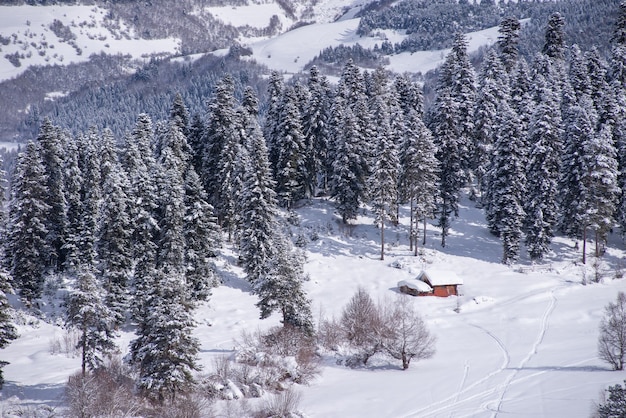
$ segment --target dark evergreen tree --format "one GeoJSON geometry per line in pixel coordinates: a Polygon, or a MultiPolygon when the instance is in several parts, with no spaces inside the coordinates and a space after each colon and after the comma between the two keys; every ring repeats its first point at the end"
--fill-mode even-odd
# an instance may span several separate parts
{"type": "Polygon", "coordinates": [[[203,165],[202,166],[203,146],[202,139],[204,135],[205,126],[202,117],[196,113],[192,117],[187,138],[192,154],[192,163],[196,172],[201,174],[203,165]]]}
{"type": "Polygon", "coordinates": [[[493,147],[499,120],[498,111],[510,101],[509,88],[509,81],[501,62],[493,48],[487,54],[483,62],[479,76],[476,106],[474,112],[475,120],[473,138],[473,154],[471,158],[471,167],[474,173],[478,190],[484,191],[487,171],[489,170],[490,161],[493,151],[493,147]]]}
{"type": "Polygon", "coordinates": [[[497,43],[500,54],[500,58],[506,72],[511,73],[517,67],[518,53],[519,34],[521,27],[519,20],[515,17],[507,17],[502,20],[499,27],[499,35],[497,43]]]}
{"type": "MultiPolygon", "coordinates": [[[[7,299],[5,292],[9,292],[11,288],[8,274],[4,268],[0,266],[0,349],[4,348],[10,344],[10,342],[18,338],[18,334],[13,322],[11,312],[12,309],[7,299]]],[[[2,367],[9,363],[0,360],[0,389],[1,391],[4,381],[2,367]]]]}
{"type": "Polygon", "coordinates": [[[66,255],[63,249],[67,232],[67,203],[65,198],[64,181],[64,138],[60,128],[53,126],[49,118],[45,118],[41,126],[37,140],[42,161],[45,172],[45,185],[47,189],[47,202],[49,206],[49,213],[41,220],[45,223],[48,234],[47,240],[49,244],[50,254],[47,253],[49,266],[55,269],[61,269],[66,255]]]}
{"type": "Polygon", "coordinates": [[[220,224],[229,228],[232,224],[232,199],[223,193],[228,192],[225,183],[230,184],[230,175],[234,169],[235,155],[233,150],[236,146],[238,139],[236,111],[236,103],[234,95],[234,81],[230,75],[226,75],[215,87],[215,95],[208,107],[207,123],[203,140],[203,157],[202,170],[198,173],[203,181],[209,202],[215,209],[220,224]]]}
{"type": "Polygon", "coordinates": [[[246,168],[245,182],[240,196],[238,208],[241,213],[240,235],[239,239],[240,257],[249,282],[254,285],[258,282],[264,273],[268,260],[274,255],[274,246],[272,233],[277,230],[276,217],[278,213],[273,181],[266,144],[256,118],[248,117],[246,121],[246,146],[248,157],[248,164],[246,168]]]}
{"type": "Polygon", "coordinates": [[[542,53],[554,60],[564,60],[566,47],[565,40],[565,31],[564,33],[565,20],[559,12],[555,12],[550,17],[548,21],[545,33],[545,38],[542,53]]]}
{"type": "Polygon", "coordinates": [[[501,237],[503,245],[503,263],[510,264],[518,260],[520,253],[520,243],[524,218],[523,202],[525,197],[526,177],[525,162],[527,157],[521,125],[519,119],[509,106],[504,104],[494,146],[494,155],[489,175],[489,200],[487,218],[490,230],[497,233],[501,237]]]}
{"type": "Polygon", "coordinates": [[[170,110],[170,114],[169,119],[175,123],[178,127],[185,137],[188,137],[190,130],[190,119],[189,112],[180,93],[176,93],[175,97],[170,110]]]}
{"type": "Polygon", "coordinates": [[[126,174],[117,160],[115,148],[111,137],[104,135],[102,145],[103,165],[108,166],[105,173],[99,213],[96,246],[99,262],[97,274],[106,292],[105,301],[115,316],[115,324],[120,325],[124,323],[129,304],[130,283],[133,264],[132,240],[133,232],[133,225],[131,221],[130,210],[133,206],[128,195],[130,188],[126,174]]]}
{"type": "MultiPolygon", "coordinates": [[[[283,76],[277,71],[272,71],[268,82],[267,95],[267,109],[265,115],[263,127],[263,134],[267,144],[270,163],[273,169],[277,167],[278,154],[281,149],[276,145],[277,137],[277,132],[279,124],[284,86],[283,76]]],[[[275,170],[273,175],[276,175],[275,170]]]]}
{"type": "Polygon", "coordinates": [[[307,176],[306,181],[307,195],[314,195],[320,186],[325,192],[327,188],[328,170],[328,153],[330,129],[329,124],[330,117],[331,91],[326,77],[321,75],[317,67],[313,66],[310,70],[308,82],[310,97],[302,115],[302,127],[305,140],[305,163],[307,176]]]}
{"type": "Polygon", "coordinates": [[[439,199],[436,211],[438,216],[439,226],[442,230],[442,247],[446,246],[446,240],[453,216],[458,215],[458,204],[460,196],[460,191],[466,179],[463,161],[466,150],[459,134],[459,127],[457,123],[457,104],[452,97],[450,89],[446,87],[438,91],[432,118],[433,133],[437,150],[437,156],[440,166],[439,191],[439,199]]]}
{"type": "Polygon", "coordinates": [[[115,323],[115,315],[104,302],[103,292],[89,266],[81,266],[78,271],[77,282],[77,289],[70,294],[67,305],[66,323],[78,330],[79,336],[76,348],[81,351],[81,367],[83,378],[88,370],[92,371],[103,366],[105,356],[117,350],[114,339],[116,336],[114,331],[115,323]]]}
{"type": "Polygon", "coordinates": [[[137,386],[146,395],[161,403],[174,400],[178,394],[188,392],[194,384],[194,372],[200,369],[197,358],[200,343],[192,334],[196,325],[191,315],[190,307],[187,303],[187,292],[184,286],[184,278],[177,274],[168,274],[158,268],[152,275],[152,284],[147,290],[145,313],[140,321],[136,332],[137,338],[130,343],[129,363],[137,371],[138,377],[137,386]]]}
{"type": "Polygon", "coordinates": [[[530,70],[526,61],[522,56],[518,60],[517,65],[509,80],[510,84],[510,105],[519,117],[524,131],[527,131],[535,105],[532,98],[532,92],[530,74],[530,70]]]}
{"type": "Polygon", "coordinates": [[[386,79],[382,73],[378,71],[375,74],[375,90],[371,100],[372,118],[374,134],[375,151],[371,174],[368,188],[372,206],[375,213],[375,224],[380,227],[381,247],[381,260],[384,260],[384,239],[385,223],[387,219],[393,222],[397,221],[396,216],[396,210],[398,203],[398,194],[399,162],[396,145],[393,140],[390,111],[388,103],[389,97],[386,79]]]}
{"type": "Polygon", "coordinates": [[[289,241],[278,230],[271,231],[274,250],[272,256],[268,258],[262,274],[253,286],[254,291],[259,297],[258,306],[261,312],[261,320],[268,317],[275,311],[281,312],[283,325],[295,327],[309,334],[313,334],[314,330],[310,303],[302,287],[305,276],[303,271],[302,262],[292,248],[289,241]]]}
{"type": "Polygon", "coordinates": [[[48,255],[51,250],[48,239],[49,234],[46,224],[47,216],[50,212],[50,206],[47,202],[49,197],[47,186],[47,176],[37,147],[34,142],[29,142],[24,153],[19,155],[12,186],[12,199],[10,209],[10,223],[8,241],[8,256],[15,287],[19,289],[21,295],[29,304],[41,296],[48,263],[48,255]]]}
{"type": "Polygon", "coordinates": [[[306,197],[306,180],[307,176],[305,150],[305,139],[302,129],[301,116],[293,87],[287,86],[283,92],[278,126],[275,132],[274,144],[278,150],[274,169],[278,199],[280,205],[289,208],[298,200],[306,197]]]}

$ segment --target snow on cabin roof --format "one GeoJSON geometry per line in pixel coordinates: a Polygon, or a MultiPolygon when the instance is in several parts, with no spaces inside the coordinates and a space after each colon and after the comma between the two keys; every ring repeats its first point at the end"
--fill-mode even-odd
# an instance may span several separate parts
{"type": "Polygon", "coordinates": [[[406,286],[408,288],[415,290],[419,292],[431,292],[434,290],[428,284],[423,281],[419,280],[403,280],[398,282],[398,287],[406,286]]]}
{"type": "Polygon", "coordinates": [[[463,285],[463,280],[457,276],[455,272],[448,270],[432,270],[424,271],[424,270],[417,276],[417,280],[426,281],[432,286],[459,285],[463,285]]]}

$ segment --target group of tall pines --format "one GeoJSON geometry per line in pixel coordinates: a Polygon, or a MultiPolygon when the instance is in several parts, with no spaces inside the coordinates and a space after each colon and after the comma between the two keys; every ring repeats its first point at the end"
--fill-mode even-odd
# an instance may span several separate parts
{"type": "Polygon", "coordinates": [[[597,255],[612,226],[626,228],[626,82],[626,4],[621,5],[608,62],[595,50],[584,51],[565,42],[563,17],[555,12],[547,23],[544,46],[529,62],[518,53],[520,22],[514,17],[501,21],[498,42],[486,53],[477,72],[471,64],[465,37],[459,33],[439,73],[434,102],[425,112],[421,87],[407,75],[394,75],[380,68],[368,73],[348,60],[335,86],[313,66],[305,79],[286,82],[278,71],[271,72],[262,117],[254,90],[247,87],[238,101],[232,77],[226,74],[217,84],[203,114],[190,115],[180,95],[174,100],[168,120],[155,122],[146,114],[137,115],[135,127],[122,138],[94,128],[74,137],[46,118],[36,139],[26,145],[19,156],[12,181],[8,213],[2,212],[3,261],[0,273],[0,348],[16,336],[7,316],[5,291],[16,290],[28,307],[36,308],[47,280],[58,276],[72,283],[67,305],[67,323],[79,329],[83,374],[101,366],[105,355],[115,349],[115,331],[122,325],[131,322],[137,327],[127,360],[137,371],[139,388],[159,401],[171,398],[192,385],[200,343],[193,337],[193,309],[207,299],[221,278],[214,262],[226,240],[237,252],[263,319],[277,311],[284,324],[310,334],[314,331],[310,303],[303,290],[303,261],[284,229],[283,215],[313,196],[324,195],[332,199],[342,223],[352,222],[367,206],[381,232],[380,257],[384,259],[385,225],[399,223],[400,204],[410,206],[410,244],[415,253],[428,219],[437,219],[443,247],[458,210],[463,189],[484,209],[489,230],[503,241],[503,263],[518,262],[523,242],[532,261],[544,258],[557,231],[583,241],[583,258],[588,237],[595,239],[597,255]]]}

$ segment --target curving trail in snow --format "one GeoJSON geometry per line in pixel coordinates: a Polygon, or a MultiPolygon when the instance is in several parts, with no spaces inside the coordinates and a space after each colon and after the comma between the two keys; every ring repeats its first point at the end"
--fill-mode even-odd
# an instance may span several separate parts
{"type": "MultiPolygon", "coordinates": [[[[548,327],[550,317],[556,307],[557,301],[555,294],[556,288],[550,292],[550,300],[548,306],[544,312],[541,322],[540,330],[536,339],[527,355],[523,358],[518,366],[515,370],[505,381],[500,392],[500,395],[495,408],[493,410],[494,414],[492,416],[495,418],[501,410],[507,391],[509,387],[519,373],[519,371],[523,369],[531,358],[537,353],[539,347],[543,341],[548,327]]],[[[490,404],[484,405],[488,408],[490,404]]]]}

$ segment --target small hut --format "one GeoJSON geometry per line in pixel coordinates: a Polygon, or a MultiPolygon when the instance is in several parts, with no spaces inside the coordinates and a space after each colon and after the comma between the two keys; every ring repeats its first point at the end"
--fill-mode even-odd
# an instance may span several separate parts
{"type": "Polygon", "coordinates": [[[454,272],[446,270],[430,270],[427,272],[423,269],[417,277],[417,281],[424,282],[432,288],[432,295],[441,297],[445,297],[453,295],[458,295],[458,286],[463,284],[463,280],[459,277],[454,272]]]}
{"type": "Polygon", "coordinates": [[[428,296],[433,294],[433,290],[431,286],[424,282],[419,280],[413,280],[409,281],[407,280],[403,280],[398,283],[398,287],[400,292],[414,296],[428,296]]]}

